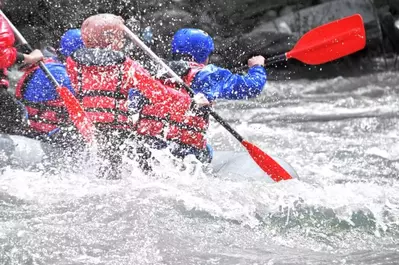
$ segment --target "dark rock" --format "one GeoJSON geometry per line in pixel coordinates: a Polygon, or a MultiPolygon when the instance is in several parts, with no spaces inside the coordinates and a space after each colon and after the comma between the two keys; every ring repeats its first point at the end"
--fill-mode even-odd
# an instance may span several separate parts
{"type": "Polygon", "coordinates": [[[274,19],[277,18],[277,12],[274,10],[271,10],[267,11],[264,17],[266,20],[274,19]]]}
{"type": "Polygon", "coordinates": [[[279,12],[279,16],[283,16],[288,15],[293,13],[295,8],[292,6],[286,6],[282,8],[279,12]]]}
{"type": "MultiPolygon", "coordinates": [[[[327,22],[357,13],[362,14],[367,31],[367,49],[361,53],[348,57],[341,62],[351,62],[355,65],[360,62],[360,57],[365,55],[370,56],[381,55],[381,43],[388,45],[387,51],[395,50],[389,41],[381,41],[383,37],[387,40],[389,33],[382,34],[377,16],[377,9],[386,5],[393,16],[399,13],[399,0],[304,0],[300,1],[294,0],[138,0],[134,1],[122,0],[30,0],[28,5],[25,0],[5,0],[5,12],[31,43],[36,47],[42,47],[48,45],[57,47],[59,38],[68,28],[79,27],[85,18],[99,12],[107,12],[121,15],[124,19],[136,18],[141,29],[147,28],[147,33],[153,34],[152,49],[162,57],[167,58],[171,38],[176,30],[182,27],[198,27],[208,32],[215,40],[216,49],[212,61],[222,66],[229,67],[238,67],[246,63],[247,59],[252,55],[261,54],[265,56],[271,56],[291,49],[300,36],[312,28],[327,22]],[[375,7],[371,6],[371,2],[375,2],[375,7]],[[148,31],[150,26],[153,31],[148,31]]],[[[296,62],[289,62],[292,79],[304,66],[307,70],[312,67],[302,65],[296,62]]],[[[278,74],[279,70],[286,75],[285,70],[288,64],[283,64],[271,72],[278,74]]],[[[323,69],[331,68],[335,70],[337,62],[329,66],[324,64],[323,69]]],[[[369,66],[362,66],[363,70],[369,66]]]]}

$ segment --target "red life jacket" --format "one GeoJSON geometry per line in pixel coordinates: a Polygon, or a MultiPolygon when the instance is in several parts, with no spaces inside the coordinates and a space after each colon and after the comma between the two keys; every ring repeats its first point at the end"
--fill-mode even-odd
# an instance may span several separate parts
{"type": "MultiPolygon", "coordinates": [[[[16,89],[16,98],[25,105],[28,113],[28,118],[30,126],[34,131],[41,133],[48,133],[57,128],[62,127],[70,126],[71,124],[68,118],[68,114],[61,99],[59,99],[41,102],[34,102],[26,100],[24,97],[26,86],[35,72],[40,66],[34,65],[26,69],[21,79],[18,81],[16,89]]],[[[47,59],[44,63],[55,62],[51,59],[47,59]]]]}
{"type": "Polygon", "coordinates": [[[0,51],[1,49],[0,58],[0,87],[7,89],[9,85],[9,82],[7,76],[7,68],[11,67],[15,62],[17,58],[17,50],[13,47],[15,39],[14,34],[10,26],[4,17],[0,16],[0,51]]]}
{"type": "Polygon", "coordinates": [[[99,129],[111,128],[124,130],[133,128],[133,123],[128,119],[127,98],[127,91],[125,73],[126,61],[125,57],[115,52],[109,51],[109,54],[105,51],[96,53],[89,49],[81,49],[67,59],[67,66],[77,97],[80,101],[88,116],[99,129]],[[73,64],[73,70],[71,67],[73,64]]]}
{"type": "MultiPolygon", "coordinates": [[[[163,140],[167,140],[194,147],[200,149],[206,148],[206,142],[205,135],[209,125],[209,113],[200,109],[195,111],[193,110],[187,113],[183,116],[170,114],[169,110],[162,108],[159,104],[147,103],[143,107],[139,113],[139,119],[136,124],[137,133],[141,135],[154,137],[163,140]]],[[[191,83],[198,72],[206,66],[192,62],[188,63],[186,61],[187,68],[182,78],[186,84],[191,85],[191,83]]],[[[177,89],[175,85],[164,80],[164,84],[170,87],[177,89]]],[[[185,90],[180,90],[186,94],[185,90]]]]}
{"type": "Polygon", "coordinates": [[[110,129],[135,130],[133,122],[128,119],[128,90],[134,87],[151,102],[157,105],[158,110],[155,110],[161,117],[170,115],[172,112],[176,120],[183,116],[189,108],[192,100],[187,95],[165,86],[157,80],[153,79],[149,73],[142,67],[119,51],[115,51],[104,49],[90,49],[84,48],[77,51],[67,59],[67,69],[72,84],[88,115],[97,126],[106,129],[110,129]]]}

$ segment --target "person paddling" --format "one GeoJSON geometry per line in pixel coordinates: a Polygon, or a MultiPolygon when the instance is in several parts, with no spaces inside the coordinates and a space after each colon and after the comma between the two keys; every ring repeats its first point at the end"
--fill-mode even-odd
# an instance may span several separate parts
{"type": "MultiPolygon", "coordinates": [[[[80,144],[77,137],[72,137],[72,133],[78,135],[77,130],[70,130],[74,127],[69,118],[63,102],[60,98],[55,88],[43,71],[38,65],[31,65],[24,68],[24,74],[18,82],[16,89],[16,98],[25,105],[28,114],[29,126],[29,131],[28,136],[51,142],[64,147],[76,145],[80,144]]],[[[63,86],[68,88],[73,94],[74,92],[63,61],[59,60],[56,54],[49,53],[45,61],[45,65],[58,82],[63,86]]],[[[61,55],[66,57],[71,55],[75,51],[84,46],[81,37],[80,29],[69,29],[60,39],[59,51],[61,55]]]]}
{"type": "MultiPolygon", "coordinates": [[[[212,102],[218,99],[236,100],[253,98],[259,95],[265,86],[267,77],[264,65],[266,59],[262,56],[256,56],[248,60],[249,69],[248,74],[244,75],[233,74],[231,71],[221,68],[209,63],[210,57],[214,49],[214,43],[212,38],[205,32],[199,29],[184,28],[177,31],[174,35],[172,42],[172,49],[173,61],[168,63],[169,67],[182,77],[186,84],[190,85],[196,94],[200,93],[205,95],[208,101],[212,102]]],[[[212,159],[212,148],[206,141],[205,136],[209,122],[209,108],[199,108],[189,116],[187,116],[183,127],[179,127],[175,126],[171,128],[172,133],[166,138],[167,144],[162,137],[157,138],[159,142],[164,142],[163,146],[168,146],[173,154],[183,158],[190,154],[194,154],[199,161],[209,163],[212,159]]],[[[152,113],[152,108],[151,104],[142,104],[141,108],[136,111],[140,113],[138,124],[143,123],[147,124],[156,122],[159,118],[152,113]]],[[[179,89],[174,83],[172,79],[166,78],[170,75],[166,74],[159,78],[167,85],[179,89]]],[[[140,94],[136,91],[131,91],[131,95],[132,101],[143,102],[140,94]]]]}
{"type": "Polygon", "coordinates": [[[24,126],[23,119],[24,121],[24,109],[7,90],[9,86],[7,68],[9,68],[16,64],[33,64],[43,59],[43,53],[39,50],[35,50],[29,54],[19,53],[14,46],[15,39],[13,31],[6,20],[0,15],[0,133],[19,134],[24,126]]]}
{"type": "MultiPolygon", "coordinates": [[[[125,55],[122,51],[125,41],[123,28],[124,24],[123,18],[110,14],[97,14],[86,19],[81,26],[82,36],[85,47],[78,50],[67,58],[67,68],[73,87],[87,114],[96,126],[99,133],[100,154],[105,163],[100,170],[100,175],[109,178],[119,178],[121,169],[121,146],[126,139],[133,136],[133,132],[137,130],[135,125],[129,117],[128,105],[128,90],[134,87],[150,102],[155,106],[154,113],[170,117],[176,122],[182,120],[184,115],[190,108],[192,104],[191,98],[186,94],[167,87],[155,79],[140,65],[125,55]]],[[[165,124],[161,120],[156,124],[144,124],[139,128],[153,134],[165,124]]]]}

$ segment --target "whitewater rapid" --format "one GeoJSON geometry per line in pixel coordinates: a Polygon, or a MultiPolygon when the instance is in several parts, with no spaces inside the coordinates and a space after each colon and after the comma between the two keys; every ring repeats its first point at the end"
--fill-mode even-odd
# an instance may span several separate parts
{"type": "MultiPolygon", "coordinates": [[[[4,167],[0,180],[0,264],[277,264],[395,264],[399,258],[398,250],[399,196],[398,105],[399,79],[396,73],[380,73],[366,76],[315,81],[301,80],[269,83],[267,89],[258,99],[247,102],[219,102],[216,106],[217,111],[234,125],[239,132],[268,153],[284,158],[296,169],[301,179],[272,184],[261,181],[231,179],[227,176],[215,176],[201,171],[199,166],[188,158],[184,169],[169,163],[158,165],[155,175],[145,176],[138,171],[134,162],[125,158],[124,179],[113,181],[95,178],[95,169],[89,163],[80,167],[75,173],[61,172],[57,173],[25,171],[4,167]]],[[[216,150],[242,150],[238,142],[213,121],[209,136],[216,150]]]]}

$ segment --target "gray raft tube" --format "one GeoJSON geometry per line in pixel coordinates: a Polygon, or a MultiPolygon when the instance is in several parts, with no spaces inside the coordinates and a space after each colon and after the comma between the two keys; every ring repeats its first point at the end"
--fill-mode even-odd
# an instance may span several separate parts
{"type": "MultiPolygon", "coordinates": [[[[45,149],[51,148],[49,145],[40,141],[22,136],[4,134],[0,134],[0,166],[3,167],[8,166],[22,168],[24,169],[34,167],[39,165],[43,162],[46,155],[45,149]]],[[[274,182],[262,169],[260,169],[247,152],[219,151],[214,151],[214,158],[210,166],[213,172],[222,177],[225,177],[234,180],[248,180],[274,182]]],[[[272,156],[293,178],[297,179],[299,178],[297,173],[290,164],[278,157],[272,156]]]]}

